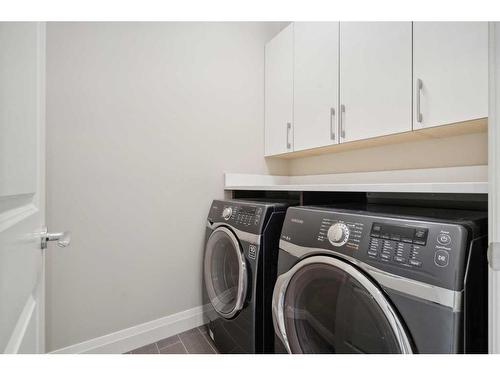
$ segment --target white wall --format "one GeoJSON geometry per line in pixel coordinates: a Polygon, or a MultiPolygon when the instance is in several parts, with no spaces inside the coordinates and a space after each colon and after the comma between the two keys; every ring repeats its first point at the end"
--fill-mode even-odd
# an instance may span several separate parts
{"type": "Polygon", "coordinates": [[[285,161],[265,161],[263,157],[264,79],[264,44],[284,25],[277,23],[49,23],[47,30],[47,206],[49,229],[73,231],[72,245],[67,249],[51,248],[47,253],[47,347],[49,351],[201,305],[201,269],[205,220],[212,198],[223,198],[223,171],[238,172],[287,174],[285,161]]]}

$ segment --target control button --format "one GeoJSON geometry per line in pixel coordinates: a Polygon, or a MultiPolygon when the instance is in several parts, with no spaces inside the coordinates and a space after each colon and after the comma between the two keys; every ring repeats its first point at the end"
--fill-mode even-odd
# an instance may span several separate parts
{"type": "Polygon", "coordinates": [[[345,224],[341,223],[337,223],[329,227],[327,234],[327,237],[330,243],[335,246],[339,247],[344,245],[348,241],[350,232],[349,228],[345,224]]]}
{"type": "Polygon", "coordinates": [[[449,263],[449,254],[447,251],[443,250],[437,250],[435,254],[434,261],[437,266],[442,267],[446,267],[449,263]]]}
{"type": "Polygon", "coordinates": [[[370,235],[371,235],[371,237],[379,238],[380,237],[381,225],[379,224],[374,223],[372,227],[370,235]]]}
{"type": "Polygon", "coordinates": [[[426,229],[416,229],[414,235],[413,243],[421,245],[425,245],[426,243],[428,232],[428,230],[426,229]]]}
{"type": "Polygon", "coordinates": [[[390,239],[390,234],[388,233],[382,233],[380,237],[384,239],[390,239]]]}
{"type": "Polygon", "coordinates": [[[378,253],[374,251],[369,251],[367,252],[369,256],[373,257],[377,257],[378,253]]]}
{"type": "Polygon", "coordinates": [[[379,256],[383,259],[386,260],[390,260],[391,258],[390,254],[383,253],[379,256]]]}
{"type": "Polygon", "coordinates": [[[406,259],[402,257],[398,256],[395,256],[394,259],[396,262],[401,263],[405,263],[406,261],[406,259]]]}
{"type": "Polygon", "coordinates": [[[231,217],[233,212],[231,207],[227,207],[223,209],[222,215],[225,220],[229,220],[231,217]]]}
{"type": "Polygon", "coordinates": [[[437,238],[438,243],[442,245],[449,245],[451,242],[451,237],[447,234],[442,234],[444,233],[440,234],[439,234],[437,238]]]}
{"type": "Polygon", "coordinates": [[[390,239],[395,241],[399,241],[401,240],[401,236],[397,234],[391,234],[390,237],[390,239]]]}
{"type": "Polygon", "coordinates": [[[417,267],[421,267],[422,263],[423,262],[414,259],[410,259],[409,262],[410,265],[413,266],[417,267]]]}
{"type": "Polygon", "coordinates": [[[415,238],[419,238],[423,239],[427,237],[428,230],[426,229],[416,229],[415,232],[414,236],[415,238]]]}
{"type": "Polygon", "coordinates": [[[411,243],[413,242],[413,238],[405,237],[401,237],[401,241],[407,243],[411,243]]]}
{"type": "Polygon", "coordinates": [[[382,246],[383,249],[389,251],[393,250],[395,246],[394,246],[395,244],[393,242],[389,241],[384,241],[384,242],[382,246]]]}

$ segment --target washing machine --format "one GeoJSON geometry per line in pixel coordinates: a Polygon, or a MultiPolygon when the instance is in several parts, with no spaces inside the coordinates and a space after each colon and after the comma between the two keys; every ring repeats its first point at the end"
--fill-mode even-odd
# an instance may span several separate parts
{"type": "Polygon", "coordinates": [[[282,200],[214,200],[211,206],[207,221],[205,249],[203,268],[204,280],[204,301],[208,309],[206,315],[209,333],[220,353],[264,353],[273,351],[274,332],[271,313],[271,303],[273,288],[276,278],[279,239],[286,210],[293,202],[282,200]]]}
{"type": "Polygon", "coordinates": [[[478,211],[362,205],[357,207],[292,207],[288,210],[281,234],[277,279],[273,295],[272,310],[276,336],[275,351],[281,353],[487,353],[487,213],[478,211]]]}

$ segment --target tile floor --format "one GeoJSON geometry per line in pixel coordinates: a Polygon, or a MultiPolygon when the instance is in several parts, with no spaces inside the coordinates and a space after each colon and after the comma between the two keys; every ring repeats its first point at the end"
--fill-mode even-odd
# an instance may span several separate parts
{"type": "Polygon", "coordinates": [[[217,354],[218,352],[213,342],[209,336],[206,326],[202,326],[190,330],[142,347],[133,350],[125,354],[217,354]]]}

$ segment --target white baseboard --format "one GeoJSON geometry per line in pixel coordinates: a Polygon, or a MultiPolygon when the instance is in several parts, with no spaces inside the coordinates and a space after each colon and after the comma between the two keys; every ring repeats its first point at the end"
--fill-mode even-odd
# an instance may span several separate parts
{"type": "Polygon", "coordinates": [[[90,354],[94,353],[109,354],[120,354],[160,340],[207,323],[204,316],[207,306],[199,306],[194,308],[135,326],[106,335],[56,350],[49,354],[90,354]]]}

